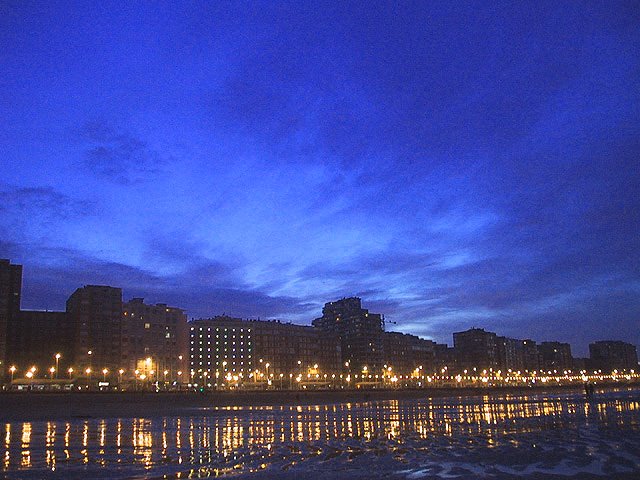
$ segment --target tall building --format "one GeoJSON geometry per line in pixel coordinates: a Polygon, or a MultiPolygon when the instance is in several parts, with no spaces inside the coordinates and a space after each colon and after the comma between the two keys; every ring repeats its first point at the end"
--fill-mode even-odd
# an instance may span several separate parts
{"type": "Polygon", "coordinates": [[[453,333],[454,345],[458,370],[480,371],[492,369],[496,371],[499,367],[498,348],[498,342],[497,335],[492,332],[488,332],[483,329],[473,328],[466,331],[453,333]]]}
{"type": "Polygon", "coordinates": [[[540,356],[538,346],[535,341],[530,339],[526,339],[522,341],[523,351],[523,367],[526,372],[532,372],[540,370],[540,356]]]}
{"type": "Polygon", "coordinates": [[[17,367],[20,374],[24,374],[25,370],[35,365],[40,375],[46,375],[51,367],[57,368],[58,372],[53,372],[55,376],[67,375],[66,370],[71,365],[74,347],[73,331],[66,312],[46,311],[23,311],[19,313],[10,341],[11,345],[11,352],[9,356],[10,364],[17,367]]]}
{"type": "Polygon", "coordinates": [[[74,366],[83,370],[90,368],[94,371],[106,368],[113,372],[123,367],[122,346],[121,338],[123,313],[122,296],[122,289],[114,287],[89,285],[78,289],[68,298],[66,306],[69,320],[72,326],[74,342],[72,357],[74,366]]]}
{"type": "Polygon", "coordinates": [[[241,319],[224,316],[208,319],[193,320],[189,324],[189,367],[190,383],[208,387],[219,387],[225,385],[229,385],[234,376],[248,382],[252,378],[254,369],[254,353],[253,330],[248,322],[241,319]]]}
{"type": "Polygon", "coordinates": [[[510,370],[515,371],[520,371],[524,370],[524,341],[517,339],[500,336],[497,339],[498,367],[505,372],[510,370]]]}
{"type": "Polygon", "coordinates": [[[601,370],[606,373],[612,372],[614,370],[638,370],[638,361],[637,350],[634,345],[620,341],[597,341],[589,345],[590,357],[590,364],[591,368],[601,370]]]}
{"type": "Polygon", "coordinates": [[[22,280],[22,265],[12,264],[6,259],[0,259],[0,381],[1,383],[8,374],[8,355],[11,349],[9,341],[14,329],[14,325],[20,310],[20,304],[22,280]]]}
{"type": "Polygon", "coordinates": [[[430,340],[425,339],[412,335],[395,332],[384,332],[383,337],[383,341],[385,364],[392,367],[392,371],[399,375],[409,375],[417,369],[421,369],[424,373],[431,372],[435,367],[435,359],[436,343],[430,340]]]}
{"type": "Polygon", "coordinates": [[[361,298],[351,297],[332,302],[326,303],[322,311],[323,316],[314,320],[313,325],[321,331],[323,335],[339,339],[343,365],[347,363],[353,372],[361,371],[366,366],[369,371],[379,371],[384,365],[383,343],[384,321],[382,315],[370,313],[361,307],[361,298]]]}
{"type": "Polygon", "coordinates": [[[573,359],[570,344],[559,342],[542,342],[539,347],[541,369],[546,372],[550,371],[560,373],[573,368],[573,359]]]}
{"type": "Polygon", "coordinates": [[[250,321],[254,334],[255,353],[258,364],[268,362],[272,365],[270,371],[276,379],[280,374],[287,377],[290,373],[295,375],[306,372],[310,369],[317,370],[320,374],[340,372],[341,366],[340,345],[335,337],[323,335],[316,329],[310,326],[297,325],[274,320],[272,321],[250,321]]]}
{"type": "Polygon", "coordinates": [[[189,369],[193,374],[193,383],[204,383],[208,386],[229,385],[229,378],[238,377],[245,383],[266,382],[270,380],[277,385],[288,385],[291,378],[306,375],[311,371],[324,378],[324,374],[339,372],[341,363],[339,345],[336,339],[321,335],[319,331],[309,326],[296,325],[275,320],[268,321],[248,320],[223,316],[190,321],[189,360],[190,364],[189,369]]]}
{"type": "Polygon", "coordinates": [[[161,303],[154,305],[145,304],[142,298],[135,298],[123,304],[122,335],[122,366],[126,371],[125,375],[129,378],[136,369],[140,371],[149,369],[157,373],[157,378],[169,381],[187,381],[188,357],[188,327],[186,315],[182,309],[171,307],[161,303]]]}

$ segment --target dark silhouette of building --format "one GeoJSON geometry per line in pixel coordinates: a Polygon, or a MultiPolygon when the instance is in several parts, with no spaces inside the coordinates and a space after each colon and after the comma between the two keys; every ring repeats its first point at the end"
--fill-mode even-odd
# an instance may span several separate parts
{"type": "Polygon", "coordinates": [[[14,332],[16,319],[19,313],[20,307],[22,280],[22,265],[12,264],[6,259],[0,259],[0,383],[8,376],[8,371],[9,367],[8,362],[13,349],[10,340],[14,332]]]}
{"type": "Polygon", "coordinates": [[[122,345],[122,321],[123,317],[122,300],[122,289],[114,287],[89,285],[78,289],[68,298],[66,305],[69,320],[72,324],[74,343],[71,363],[84,372],[88,368],[95,372],[104,368],[114,371],[123,368],[122,345]]]}
{"type": "Polygon", "coordinates": [[[382,315],[370,313],[361,307],[361,298],[351,297],[332,302],[326,303],[322,311],[323,316],[314,320],[313,325],[321,331],[323,335],[339,339],[343,365],[348,363],[350,371],[361,372],[366,366],[369,372],[381,370],[384,364],[383,343],[384,321],[382,315]]]}
{"type": "Polygon", "coordinates": [[[524,370],[524,341],[517,339],[501,336],[497,337],[498,368],[504,372],[513,371],[515,372],[524,370]]]}
{"type": "Polygon", "coordinates": [[[182,309],[168,306],[161,303],[154,305],[145,304],[142,298],[135,298],[123,304],[122,339],[122,366],[126,371],[128,378],[135,370],[144,371],[150,370],[155,372],[155,378],[162,381],[188,381],[188,327],[186,315],[182,309]]]}
{"type": "Polygon", "coordinates": [[[573,366],[573,359],[570,346],[568,343],[556,342],[542,342],[538,347],[540,355],[541,369],[546,372],[562,373],[566,370],[571,370],[573,366]]]}
{"type": "Polygon", "coordinates": [[[522,357],[524,372],[532,372],[540,370],[540,355],[539,351],[538,346],[536,342],[530,339],[526,339],[522,341],[523,353],[523,359],[522,357]]]}
{"type": "Polygon", "coordinates": [[[40,376],[47,376],[66,377],[68,368],[73,355],[74,342],[72,329],[66,312],[50,311],[23,311],[19,312],[16,327],[11,337],[11,353],[9,359],[10,364],[16,367],[22,376],[27,369],[35,366],[40,376]],[[52,376],[50,371],[52,367],[57,369],[52,376]]]}
{"type": "Polygon", "coordinates": [[[634,345],[620,341],[597,341],[589,345],[590,357],[590,367],[597,370],[601,370],[606,373],[610,373],[614,370],[638,370],[638,361],[637,350],[634,345]]]}
{"type": "Polygon", "coordinates": [[[339,371],[341,358],[338,341],[323,335],[315,328],[272,320],[267,321],[242,319],[225,316],[190,321],[189,369],[193,376],[193,382],[213,386],[229,385],[228,377],[238,376],[246,383],[260,383],[287,386],[297,377],[306,378],[310,371],[324,379],[324,375],[339,371]]]}
{"type": "Polygon", "coordinates": [[[413,335],[394,332],[383,332],[383,344],[385,364],[391,367],[393,372],[398,375],[410,375],[418,369],[425,373],[433,371],[435,364],[435,357],[436,343],[430,340],[424,339],[413,335]]]}
{"type": "Polygon", "coordinates": [[[473,328],[466,331],[453,333],[453,336],[458,370],[479,371],[488,370],[492,369],[497,370],[499,366],[498,349],[498,342],[497,335],[492,332],[488,332],[483,329],[473,328]]]}

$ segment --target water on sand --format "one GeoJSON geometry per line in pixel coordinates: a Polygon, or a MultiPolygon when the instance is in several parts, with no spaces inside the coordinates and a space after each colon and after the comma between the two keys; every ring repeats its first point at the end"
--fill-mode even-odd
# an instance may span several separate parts
{"type": "Polygon", "coordinates": [[[362,478],[444,478],[640,478],[640,389],[598,393],[592,398],[574,393],[458,397],[302,406],[250,407],[218,407],[187,411],[177,417],[102,419],[75,419],[67,421],[9,423],[2,425],[3,453],[1,475],[6,478],[206,478],[220,475],[245,478],[362,478]]]}

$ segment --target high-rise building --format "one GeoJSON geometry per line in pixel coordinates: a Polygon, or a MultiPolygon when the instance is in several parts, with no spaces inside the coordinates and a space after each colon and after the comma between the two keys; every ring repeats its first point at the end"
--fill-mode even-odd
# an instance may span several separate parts
{"type": "Polygon", "coordinates": [[[494,332],[488,332],[483,329],[473,328],[466,331],[453,333],[454,345],[458,370],[479,371],[488,370],[492,369],[496,371],[499,367],[497,336],[494,332]]]}
{"type": "Polygon", "coordinates": [[[343,364],[348,364],[351,371],[355,372],[362,371],[366,366],[368,371],[377,371],[383,368],[384,362],[383,343],[384,321],[382,315],[371,313],[361,307],[361,298],[351,297],[332,302],[326,303],[322,311],[323,316],[314,320],[313,325],[321,331],[323,335],[339,339],[342,359],[343,364]]]}
{"type": "Polygon", "coordinates": [[[55,377],[67,376],[66,370],[71,364],[74,346],[73,332],[66,312],[48,311],[23,311],[19,312],[18,319],[15,323],[15,328],[10,339],[11,347],[9,357],[10,364],[17,367],[21,375],[29,368],[35,366],[40,375],[50,376],[49,368],[58,368],[54,373],[55,377]]]}
{"type": "Polygon", "coordinates": [[[335,337],[323,335],[316,329],[310,326],[297,325],[274,320],[270,321],[250,321],[254,334],[255,353],[258,364],[267,362],[271,365],[270,372],[276,380],[280,374],[284,376],[300,374],[307,375],[309,370],[316,370],[320,374],[340,372],[341,360],[339,343],[335,337]]]}
{"type": "Polygon", "coordinates": [[[425,339],[412,335],[395,332],[384,332],[383,337],[383,341],[385,364],[389,367],[391,367],[393,372],[399,375],[411,375],[417,368],[426,373],[430,372],[436,368],[434,360],[435,360],[436,343],[430,340],[425,339]]]}
{"type": "Polygon", "coordinates": [[[556,373],[562,373],[566,370],[571,370],[573,367],[573,359],[570,345],[567,343],[557,342],[542,342],[538,347],[540,357],[541,369],[546,372],[550,371],[556,373]]]}
{"type": "Polygon", "coordinates": [[[254,352],[253,329],[248,322],[241,319],[224,316],[207,319],[200,319],[189,322],[189,367],[190,383],[210,388],[230,385],[234,383],[234,377],[243,381],[253,381],[254,363],[254,352]]]}
{"type": "Polygon", "coordinates": [[[72,325],[74,342],[73,349],[73,364],[84,371],[89,367],[94,371],[106,368],[113,372],[123,367],[122,346],[121,338],[123,313],[122,304],[122,289],[114,287],[89,285],[77,289],[67,300],[67,308],[68,318],[72,325]]]}
{"type": "Polygon", "coordinates": [[[524,341],[517,339],[502,336],[498,336],[497,340],[498,366],[503,372],[514,371],[520,371],[524,370],[524,341]]]}
{"type": "Polygon", "coordinates": [[[189,360],[189,370],[193,377],[193,383],[204,384],[211,387],[227,385],[235,383],[234,377],[241,379],[238,383],[261,383],[282,386],[289,385],[292,378],[305,378],[313,372],[314,378],[339,372],[341,363],[339,344],[335,338],[324,336],[316,329],[309,326],[296,325],[275,320],[266,321],[241,319],[224,316],[190,321],[189,360]]]}
{"type": "Polygon", "coordinates": [[[540,370],[540,356],[538,347],[535,341],[530,339],[526,339],[522,341],[523,351],[523,367],[525,371],[530,373],[536,371],[540,370]]]}
{"type": "Polygon", "coordinates": [[[145,304],[142,298],[135,298],[123,304],[122,335],[122,364],[126,377],[131,377],[135,370],[144,371],[148,370],[157,372],[156,378],[167,382],[180,381],[188,381],[188,328],[186,315],[182,309],[168,306],[164,304],[149,305],[145,304]]]}
{"type": "Polygon", "coordinates": [[[12,335],[20,308],[20,304],[22,281],[22,265],[12,264],[6,259],[0,259],[0,381],[1,383],[8,374],[9,365],[7,363],[11,348],[8,340],[12,335]]]}
{"type": "Polygon", "coordinates": [[[638,361],[637,350],[634,345],[620,341],[597,341],[589,345],[590,357],[590,367],[594,369],[599,369],[606,373],[610,373],[614,370],[638,370],[638,361]]]}

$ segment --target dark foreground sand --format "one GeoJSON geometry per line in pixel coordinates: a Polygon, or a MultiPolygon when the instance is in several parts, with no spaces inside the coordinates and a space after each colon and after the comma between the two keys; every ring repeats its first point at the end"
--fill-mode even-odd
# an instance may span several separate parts
{"type": "MultiPolygon", "coordinates": [[[[78,418],[121,418],[175,416],[195,413],[200,409],[212,407],[301,405],[358,402],[398,399],[415,399],[431,397],[455,397],[479,395],[517,395],[538,394],[546,392],[561,393],[581,393],[584,387],[576,385],[538,388],[525,387],[463,388],[442,388],[411,390],[354,390],[332,391],[248,391],[197,393],[155,393],[151,392],[111,393],[6,393],[0,394],[0,422],[59,420],[78,418]]],[[[628,388],[623,385],[612,385],[599,388],[628,388]]]]}

